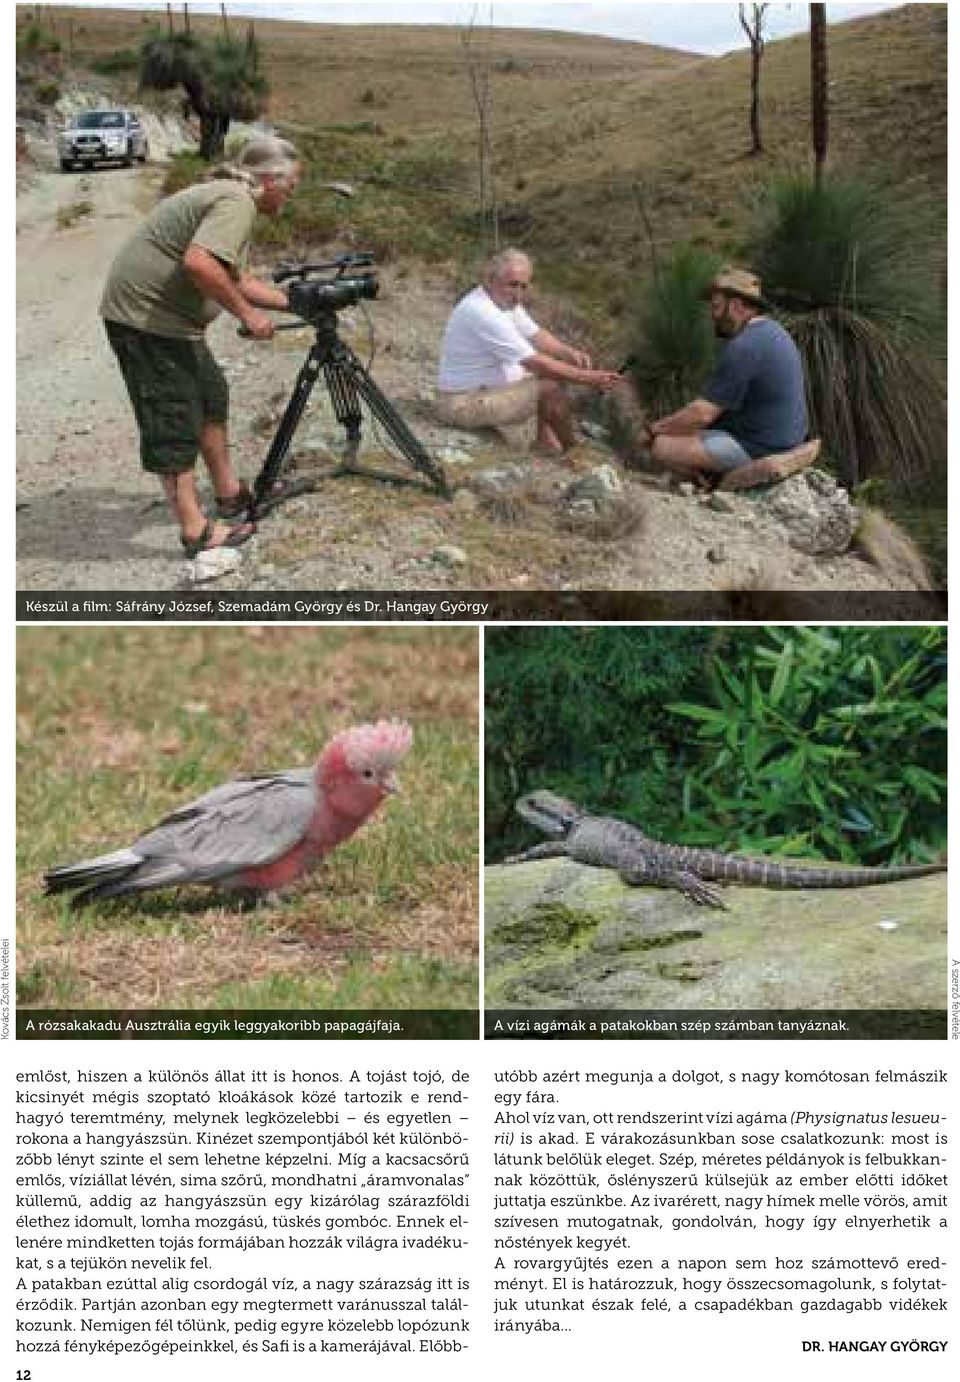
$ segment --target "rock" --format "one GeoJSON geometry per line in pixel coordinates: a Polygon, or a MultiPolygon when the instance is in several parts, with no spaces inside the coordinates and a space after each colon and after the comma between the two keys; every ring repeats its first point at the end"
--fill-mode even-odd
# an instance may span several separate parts
{"type": "Polygon", "coordinates": [[[201,552],[194,558],[187,562],[186,582],[191,585],[201,584],[216,580],[238,570],[243,560],[240,551],[234,548],[219,547],[201,552]]]}
{"type": "Polygon", "coordinates": [[[861,889],[819,891],[724,887],[725,912],[699,908],[678,893],[658,888],[626,886],[615,873],[559,859],[485,869],[486,1001],[493,1007],[681,1009],[922,1009],[942,1007],[942,952],[946,907],[946,874],[861,889]]]}
{"type": "Polygon", "coordinates": [[[677,491],[682,497],[691,498],[698,494],[697,486],[691,482],[684,481],[677,486],[677,491]]]}
{"type": "Polygon", "coordinates": [[[503,466],[486,468],[477,473],[474,481],[476,489],[482,493],[501,493],[518,484],[526,481],[528,474],[526,467],[518,464],[510,464],[503,466]]]}
{"type": "Polygon", "coordinates": [[[462,566],[468,563],[468,555],[464,550],[451,544],[444,544],[434,550],[431,555],[433,560],[449,567],[462,566]]]}
{"type": "Polygon", "coordinates": [[[718,565],[723,563],[727,558],[727,553],[726,548],[721,544],[719,544],[707,550],[705,554],[707,560],[713,564],[718,565]]]}
{"type": "Polygon", "coordinates": [[[609,443],[609,433],[607,429],[600,424],[589,419],[582,419],[580,423],[580,428],[584,435],[594,441],[605,445],[609,443]]]}
{"type": "Polygon", "coordinates": [[[752,492],[750,502],[774,519],[787,531],[791,546],[809,555],[838,556],[849,550],[859,522],[859,515],[848,494],[833,477],[820,470],[811,469],[764,490],[752,492]]]}
{"type": "Polygon", "coordinates": [[[451,446],[443,446],[436,451],[437,458],[441,463],[456,466],[471,465],[475,459],[470,453],[463,449],[451,446]]]}
{"type": "Polygon", "coordinates": [[[706,500],[704,506],[714,512],[724,514],[732,514],[736,511],[734,503],[730,500],[722,495],[717,493],[713,493],[706,500]]]}
{"type": "Polygon", "coordinates": [[[590,518],[596,516],[598,512],[598,503],[596,499],[584,497],[572,500],[566,505],[568,513],[574,516],[590,518]]]}
{"type": "Polygon", "coordinates": [[[471,513],[476,511],[479,506],[479,502],[475,493],[461,486],[455,492],[451,503],[453,510],[463,513],[471,513]]]}
{"type": "Polygon", "coordinates": [[[610,464],[604,464],[595,468],[587,474],[566,487],[563,494],[563,501],[571,505],[576,501],[591,500],[595,508],[604,504],[611,496],[622,492],[623,484],[616,470],[610,464]]]}

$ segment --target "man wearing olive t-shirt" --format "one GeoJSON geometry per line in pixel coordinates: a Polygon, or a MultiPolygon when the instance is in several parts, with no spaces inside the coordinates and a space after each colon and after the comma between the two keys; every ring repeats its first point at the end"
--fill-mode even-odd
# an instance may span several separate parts
{"type": "Polygon", "coordinates": [[[245,269],[256,214],[276,215],[295,190],[301,173],[296,150],[285,140],[262,136],[245,147],[234,167],[219,169],[212,179],[162,200],[115,257],[99,307],[137,418],[143,469],[158,475],[180,526],[182,548],[188,557],[222,546],[239,546],[253,534],[253,524],[227,521],[245,513],[250,492],[237,478],[230,460],[227,424],[229,395],[226,381],[204,338],[206,328],[224,308],[257,340],[271,339],[275,326],[262,308],[288,309],[287,293],[252,276],[245,269]],[[194,471],[198,450],[210,474],[216,499],[217,519],[208,520],[200,504],[194,471]]]}

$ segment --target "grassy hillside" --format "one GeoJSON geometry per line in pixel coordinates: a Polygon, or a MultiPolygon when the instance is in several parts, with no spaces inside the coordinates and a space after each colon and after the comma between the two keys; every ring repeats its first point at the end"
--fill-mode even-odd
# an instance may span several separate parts
{"type": "MultiPolygon", "coordinates": [[[[766,153],[748,158],[749,55],[743,51],[715,59],[599,37],[498,29],[477,35],[490,59],[498,193],[504,208],[505,238],[521,241],[539,255],[541,279],[587,308],[601,337],[612,334],[633,282],[651,269],[650,230],[658,250],[692,239],[727,256],[741,252],[755,183],[770,171],[801,166],[809,160],[809,53],[806,35],[769,44],[763,63],[762,114],[766,153]]],[[[308,147],[322,177],[350,178],[364,184],[364,195],[347,207],[306,187],[297,211],[280,233],[317,245],[323,239],[371,242],[385,257],[411,252],[460,264],[475,251],[476,123],[461,34],[457,28],[329,26],[256,21],[273,89],[269,114],[308,147]]],[[[946,206],[946,6],[913,4],[881,16],[830,26],[831,166],[921,188],[946,206]]],[[[78,66],[95,66],[133,50],[162,15],[42,6],[43,23],[54,28],[68,59],[78,66]]],[[[216,30],[220,19],[195,17],[196,32],[216,30]]],[[[36,7],[27,6],[17,16],[22,25],[36,7]]]]}

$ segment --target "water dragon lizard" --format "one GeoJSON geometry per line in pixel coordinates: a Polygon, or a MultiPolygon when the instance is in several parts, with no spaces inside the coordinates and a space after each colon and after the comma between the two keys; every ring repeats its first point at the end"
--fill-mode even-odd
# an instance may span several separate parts
{"type": "Polygon", "coordinates": [[[611,817],[595,816],[571,801],[541,789],[518,799],[516,809],[526,822],[554,838],[503,861],[508,864],[563,855],[583,864],[617,870],[626,884],[659,886],[677,889],[697,904],[726,909],[720,890],[710,885],[713,880],[782,889],[827,888],[855,888],[932,874],[946,869],[946,862],[884,867],[823,867],[788,864],[773,860],[663,843],[649,837],[632,824],[611,817]]]}

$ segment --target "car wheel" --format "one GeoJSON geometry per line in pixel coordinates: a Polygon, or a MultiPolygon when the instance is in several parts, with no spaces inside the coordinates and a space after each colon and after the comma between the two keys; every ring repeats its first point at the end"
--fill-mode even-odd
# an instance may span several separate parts
{"type": "Polygon", "coordinates": [[[144,143],[142,151],[138,161],[142,164],[146,164],[149,156],[149,149],[148,144],[144,143]]]}
{"type": "Polygon", "coordinates": [[[73,170],[74,165],[72,160],[65,158],[60,158],[60,165],[61,171],[65,173],[70,172],[73,170]]]}

